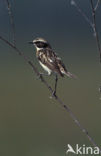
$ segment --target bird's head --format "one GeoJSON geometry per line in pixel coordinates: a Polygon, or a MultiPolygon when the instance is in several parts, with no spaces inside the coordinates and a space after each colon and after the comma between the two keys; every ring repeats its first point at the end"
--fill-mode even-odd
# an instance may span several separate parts
{"type": "Polygon", "coordinates": [[[38,50],[46,48],[51,48],[50,44],[44,39],[42,38],[37,38],[32,41],[30,42],[29,43],[34,45],[36,48],[38,50]]]}

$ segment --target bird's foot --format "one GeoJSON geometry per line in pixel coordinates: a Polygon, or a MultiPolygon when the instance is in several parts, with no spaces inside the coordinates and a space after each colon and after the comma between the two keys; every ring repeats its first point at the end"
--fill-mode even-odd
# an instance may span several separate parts
{"type": "Polygon", "coordinates": [[[42,72],[38,73],[42,76],[50,76],[46,73],[40,73],[42,72]]]}
{"type": "Polygon", "coordinates": [[[44,73],[42,73],[40,72],[38,76],[37,75],[37,79],[41,79],[41,77],[45,75],[46,76],[48,75],[44,73]]]}
{"type": "Polygon", "coordinates": [[[43,75],[43,73],[39,73],[37,76],[37,79],[41,79],[42,75],[43,75]]]}
{"type": "Polygon", "coordinates": [[[50,97],[51,100],[53,97],[56,97],[56,91],[53,91],[51,96],[50,97]]]}

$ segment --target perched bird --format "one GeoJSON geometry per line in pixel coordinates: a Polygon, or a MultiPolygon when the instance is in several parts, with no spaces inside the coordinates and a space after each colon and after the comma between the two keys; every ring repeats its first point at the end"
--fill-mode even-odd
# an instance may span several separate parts
{"type": "Polygon", "coordinates": [[[57,56],[56,53],[55,53],[50,45],[45,39],[41,38],[36,38],[36,39],[30,42],[29,43],[34,45],[36,49],[36,56],[39,61],[40,65],[42,66],[45,71],[47,71],[48,75],[52,75],[50,74],[55,73],[56,77],[55,82],[55,89],[54,94],[56,94],[56,90],[58,78],[58,74],[59,75],[62,77],[64,77],[64,75],[65,75],[71,78],[76,78],[76,76],[70,73],[66,68],[60,57],[57,56]]]}

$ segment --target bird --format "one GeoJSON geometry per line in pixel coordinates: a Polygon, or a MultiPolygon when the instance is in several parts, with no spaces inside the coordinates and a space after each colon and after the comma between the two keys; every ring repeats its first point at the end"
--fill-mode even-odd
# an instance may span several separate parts
{"type": "Polygon", "coordinates": [[[62,60],[54,51],[48,41],[43,38],[39,37],[35,39],[34,40],[29,42],[29,43],[34,45],[36,49],[36,56],[40,64],[47,73],[49,75],[51,75],[53,72],[55,75],[55,88],[53,94],[56,95],[56,90],[57,86],[58,76],[59,74],[62,78],[63,77],[66,75],[67,77],[74,78],[74,79],[77,78],[75,75],[70,73],[66,68],[62,60]]]}

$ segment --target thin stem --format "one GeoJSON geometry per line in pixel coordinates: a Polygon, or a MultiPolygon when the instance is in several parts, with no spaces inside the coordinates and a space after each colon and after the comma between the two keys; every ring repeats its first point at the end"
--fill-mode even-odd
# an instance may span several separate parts
{"type": "Polygon", "coordinates": [[[101,64],[101,49],[99,37],[96,24],[96,17],[95,13],[98,7],[99,3],[101,0],[100,1],[98,0],[95,6],[95,9],[94,7],[93,0],[90,0],[91,7],[92,11],[93,22],[91,22],[89,18],[87,16],[82,10],[75,0],[72,0],[72,4],[76,7],[78,12],[81,14],[91,27],[93,29],[94,33],[94,34],[96,38],[97,47],[99,52],[99,60],[101,64]]]}
{"type": "MultiPolygon", "coordinates": [[[[66,113],[67,111],[74,122],[80,129],[87,137],[88,139],[94,147],[98,147],[94,140],[93,139],[89,134],[88,132],[82,125],[72,111],[69,107],[70,106],[68,106],[60,99],[58,95],[54,94],[53,95],[54,99],[66,110],[66,113]]],[[[19,55],[23,57],[26,62],[30,65],[37,76],[40,76],[40,78],[42,82],[47,87],[51,94],[53,93],[53,89],[52,88],[47,82],[42,75],[41,76],[39,72],[33,63],[28,59],[30,58],[27,58],[24,54],[24,53],[11,43],[7,40],[5,39],[1,36],[0,35],[0,40],[4,41],[4,42],[16,51],[19,55]]],[[[99,148],[100,153],[101,153],[101,149],[99,148]]]]}
{"type": "Polygon", "coordinates": [[[93,0],[90,0],[91,7],[92,11],[93,25],[94,35],[95,33],[96,42],[99,53],[100,62],[101,64],[101,48],[100,44],[99,35],[97,29],[96,20],[96,16],[94,7],[93,0]]]}
{"type": "Polygon", "coordinates": [[[13,16],[11,8],[11,5],[9,1],[10,0],[6,0],[7,7],[9,16],[10,17],[10,21],[12,29],[13,37],[13,41],[14,45],[16,45],[15,34],[15,25],[13,16]]]}
{"type": "Polygon", "coordinates": [[[77,10],[84,18],[93,29],[93,25],[91,21],[80,7],[75,0],[72,0],[71,4],[75,6],[77,10]]]}
{"type": "Polygon", "coordinates": [[[100,1],[101,0],[97,0],[97,2],[94,9],[96,11],[99,5],[100,1]]]}

